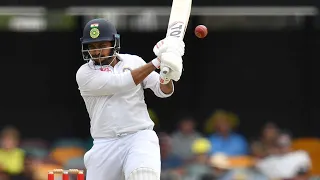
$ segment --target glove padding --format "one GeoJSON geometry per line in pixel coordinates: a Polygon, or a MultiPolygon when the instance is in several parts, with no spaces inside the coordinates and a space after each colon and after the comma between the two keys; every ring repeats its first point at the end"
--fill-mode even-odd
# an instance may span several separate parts
{"type": "Polygon", "coordinates": [[[185,43],[181,39],[174,37],[167,37],[161,40],[154,46],[153,50],[154,54],[158,57],[160,57],[162,53],[167,52],[169,48],[170,50],[171,51],[176,51],[176,52],[181,58],[184,54],[185,50],[185,43]]]}
{"type": "Polygon", "coordinates": [[[176,53],[176,51],[169,51],[167,52],[163,52],[160,57],[161,62],[160,65],[160,69],[163,69],[163,67],[167,67],[171,70],[163,77],[162,77],[163,79],[168,80],[173,79],[171,80],[178,81],[180,78],[182,73],[183,63],[182,56],[181,58],[180,54],[176,53]]]}

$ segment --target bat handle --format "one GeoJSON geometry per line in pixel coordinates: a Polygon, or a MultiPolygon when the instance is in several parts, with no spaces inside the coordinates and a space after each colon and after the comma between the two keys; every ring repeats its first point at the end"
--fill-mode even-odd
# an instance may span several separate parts
{"type": "Polygon", "coordinates": [[[169,73],[170,69],[167,67],[163,67],[162,71],[161,71],[163,75],[167,75],[169,73]]]}
{"type": "Polygon", "coordinates": [[[162,84],[166,84],[171,80],[167,78],[167,75],[170,71],[171,70],[167,67],[163,67],[160,73],[160,83],[162,84]]]}

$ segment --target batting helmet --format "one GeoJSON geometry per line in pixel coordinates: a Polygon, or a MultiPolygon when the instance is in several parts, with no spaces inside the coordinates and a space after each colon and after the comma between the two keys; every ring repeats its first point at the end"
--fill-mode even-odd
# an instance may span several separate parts
{"type": "Polygon", "coordinates": [[[86,61],[96,59],[91,56],[88,46],[88,44],[92,43],[109,41],[112,43],[111,47],[98,49],[100,50],[107,49],[112,49],[110,52],[109,56],[104,57],[109,58],[115,56],[119,53],[120,49],[120,35],[118,34],[116,29],[114,25],[110,22],[104,19],[100,18],[98,19],[94,19],[88,22],[85,26],[83,32],[83,37],[79,40],[81,40],[82,48],[83,59],[86,61]]]}

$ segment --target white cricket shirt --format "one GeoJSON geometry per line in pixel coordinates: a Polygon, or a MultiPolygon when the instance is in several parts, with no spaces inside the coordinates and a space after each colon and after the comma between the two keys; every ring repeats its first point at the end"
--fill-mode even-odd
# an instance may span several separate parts
{"type": "Polygon", "coordinates": [[[121,60],[114,67],[110,66],[103,66],[102,71],[100,66],[95,66],[93,62],[91,61],[81,66],[77,72],[76,77],[80,92],[84,100],[90,119],[90,131],[93,138],[105,138],[114,137],[136,132],[140,130],[151,129],[155,126],[152,120],[151,120],[147,110],[147,106],[144,100],[144,89],[150,88],[156,96],[163,98],[171,96],[173,94],[165,94],[160,90],[159,74],[154,71],[138,85],[135,85],[130,71],[147,63],[143,59],[136,55],[124,54],[119,54],[117,59],[121,60]]]}

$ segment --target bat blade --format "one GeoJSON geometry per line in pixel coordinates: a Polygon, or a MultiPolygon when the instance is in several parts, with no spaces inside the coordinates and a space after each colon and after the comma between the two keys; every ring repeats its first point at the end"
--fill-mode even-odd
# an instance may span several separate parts
{"type": "Polygon", "coordinates": [[[182,39],[184,38],[187,28],[190,16],[192,4],[192,0],[173,0],[171,10],[168,26],[166,37],[171,36],[176,37],[182,39]]]}
{"type": "MultiPolygon", "coordinates": [[[[180,39],[183,40],[186,32],[190,16],[192,4],[192,0],[173,0],[170,15],[167,31],[166,37],[175,37],[180,39]]],[[[168,78],[166,76],[170,71],[171,70],[167,67],[163,67],[160,73],[161,79],[166,79],[164,80],[168,81],[168,78]]]]}

